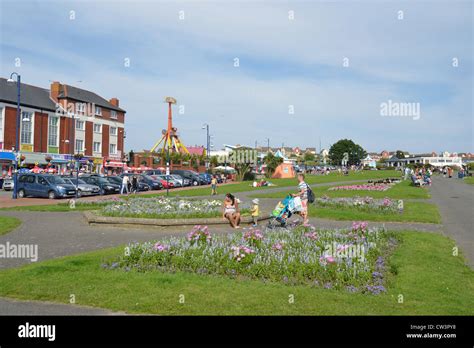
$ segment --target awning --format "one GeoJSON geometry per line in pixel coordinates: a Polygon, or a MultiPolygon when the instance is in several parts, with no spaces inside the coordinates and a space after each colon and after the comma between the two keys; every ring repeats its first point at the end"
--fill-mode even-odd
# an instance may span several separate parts
{"type": "Polygon", "coordinates": [[[47,164],[47,162],[45,159],[45,155],[43,154],[27,153],[23,153],[21,154],[25,156],[25,160],[24,163],[27,164],[37,164],[35,163],[42,164],[47,164]]]}
{"type": "Polygon", "coordinates": [[[107,167],[119,167],[121,168],[125,166],[126,165],[122,162],[114,161],[106,161],[104,166],[107,167]]]}
{"type": "Polygon", "coordinates": [[[14,162],[15,160],[15,154],[12,152],[0,152],[0,160],[6,161],[10,161],[14,162]]]}

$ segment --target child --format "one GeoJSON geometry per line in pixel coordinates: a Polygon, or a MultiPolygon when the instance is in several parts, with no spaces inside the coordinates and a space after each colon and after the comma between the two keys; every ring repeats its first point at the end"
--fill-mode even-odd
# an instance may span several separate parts
{"type": "Polygon", "coordinates": [[[212,176],[211,183],[211,195],[217,195],[217,180],[216,176],[212,176]]]}
{"type": "Polygon", "coordinates": [[[251,214],[253,222],[253,227],[256,227],[258,223],[259,211],[259,199],[254,199],[253,201],[252,199],[253,206],[251,210],[251,214]]]}

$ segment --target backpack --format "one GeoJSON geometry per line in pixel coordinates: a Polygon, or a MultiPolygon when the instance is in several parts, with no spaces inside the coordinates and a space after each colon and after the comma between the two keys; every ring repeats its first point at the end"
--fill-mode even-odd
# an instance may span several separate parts
{"type": "Polygon", "coordinates": [[[309,186],[309,185],[306,184],[307,188],[307,192],[308,202],[310,203],[314,203],[315,199],[315,197],[314,193],[309,186]]]}

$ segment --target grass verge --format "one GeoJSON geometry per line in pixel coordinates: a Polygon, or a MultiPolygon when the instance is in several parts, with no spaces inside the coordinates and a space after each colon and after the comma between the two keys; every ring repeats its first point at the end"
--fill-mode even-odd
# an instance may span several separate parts
{"type": "MultiPolygon", "coordinates": [[[[384,198],[386,197],[394,199],[425,199],[430,198],[430,194],[426,188],[415,187],[411,185],[409,181],[403,181],[395,185],[386,191],[347,190],[330,190],[330,188],[339,185],[333,185],[314,187],[312,189],[316,196],[319,197],[326,195],[332,198],[339,197],[349,197],[360,196],[364,197],[367,196],[375,198],[384,198]]],[[[296,193],[296,186],[295,189],[291,191],[289,190],[285,192],[273,192],[269,193],[253,194],[252,197],[261,198],[282,198],[291,193],[296,193]]]]}
{"type": "Polygon", "coordinates": [[[391,213],[379,211],[366,211],[352,207],[344,208],[318,207],[314,205],[309,205],[308,212],[310,217],[315,217],[336,220],[365,221],[394,222],[409,222],[430,223],[441,224],[441,218],[437,206],[434,204],[422,202],[404,202],[404,212],[401,214],[397,213],[391,213]]]}
{"type": "Polygon", "coordinates": [[[10,232],[16,228],[22,223],[19,219],[12,217],[0,216],[0,236],[6,234],[10,232]]]}

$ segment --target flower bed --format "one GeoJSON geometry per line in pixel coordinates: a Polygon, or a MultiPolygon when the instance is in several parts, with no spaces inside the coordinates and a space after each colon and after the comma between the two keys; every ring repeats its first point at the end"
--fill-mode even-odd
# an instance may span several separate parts
{"type": "Polygon", "coordinates": [[[125,270],[171,272],[181,271],[202,274],[214,274],[242,278],[281,282],[289,284],[304,284],[326,288],[341,289],[353,292],[371,293],[376,294],[384,291],[385,258],[396,244],[396,239],[388,232],[382,229],[369,228],[366,222],[357,223],[350,228],[335,230],[317,230],[312,226],[301,226],[291,229],[283,229],[262,231],[253,229],[230,235],[212,236],[207,227],[197,226],[185,237],[173,237],[157,242],[133,243],[127,246],[123,255],[103,264],[103,268],[125,270]]]}
{"type": "MultiPolygon", "coordinates": [[[[161,197],[155,197],[153,198],[137,198],[126,200],[118,200],[110,203],[104,206],[100,213],[105,216],[122,217],[160,218],[208,218],[217,217],[222,214],[222,202],[218,200],[207,200],[205,199],[195,200],[161,197]]],[[[245,205],[241,208],[245,211],[245,205]]]]}
{"type": "Polygon", "coordinates": [[[358,190],[371,191],[386,191],[392,187],[392,185],[390,184],[363,184],[359,185],[353,185],[335,186],[328,189],[330,191],[336,191],[343,190],[354,191],[358,190]]]}
{"type": "Polygon", "coordinates": [[[315,204],[320,207],[336,207],[347,208],[345,207],[355,208],[368,211],[374,211],[394,213],[397,212],[402,212],[398,209],[398,205],[397,201],[392,200],[388,198],[377,199],[370,197],[347,197],[331,198],[325,195],[325,196],[316,199],[315,204]]]}

